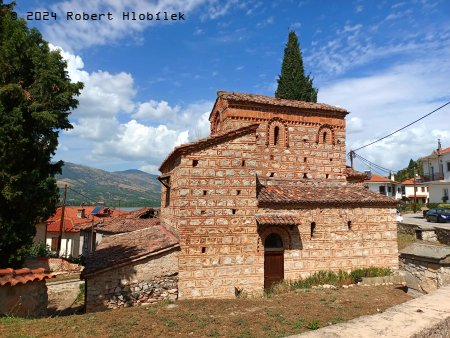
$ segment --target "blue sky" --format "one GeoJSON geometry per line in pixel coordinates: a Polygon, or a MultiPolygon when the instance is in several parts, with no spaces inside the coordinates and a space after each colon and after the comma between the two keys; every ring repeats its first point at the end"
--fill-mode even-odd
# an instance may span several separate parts
{"type": "MultiPolygon", "coordinates": [[[[450,100],[450,2],[445,0],[395,1],[342,1],[160,0],[20,1],[15,9],[23,18],[27,11],[48,11],[56,13],[56,21],[29,21],[29,25],[37,27],[54,48],[60,48],[68,63],[68,71],[72,80],[85,82],[79,106],[70,116],[74,129],[61,133],[60,144],[55,158],[113,171],[134,168],[156,173],[160,163],[174,146],[206,136],[209,131],[208,116],[219,90],[235,91],[273,96],[289,29],[295,30],[299,36],[306,72],[311,73],[319,90],[318,101],[343,107],[351,112],[347,118],[347,150],[366,144],[414,120],[450,100]],[[185,20],[169,22],[159,21],[126,21],[122,19],[122,11],[184,13],[185,20]],[[113,21],[68,21],[65,14],[70,11],[76,13],[113,13],[113,21]]],[[[407,165],[410,158],[420,158],[435,149],[439,137],[444,147],[450,146],[450,108],[447,107],[401,133],[360,151],[360,155],[386,168],[397,170],[407,165]]],[[[355,162],[361,170],[368,168],[355,162]]]]}

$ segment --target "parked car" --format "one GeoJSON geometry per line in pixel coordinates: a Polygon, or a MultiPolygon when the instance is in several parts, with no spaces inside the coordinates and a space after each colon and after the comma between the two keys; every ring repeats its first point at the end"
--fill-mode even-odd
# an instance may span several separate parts
{"type": "Polygon", "coordinates": [[[426,214],[426,218],[428,222],[435,222],[439,223],[450,222],[450,209],[434,208],[436,209],[430,209],[426,214]]]}

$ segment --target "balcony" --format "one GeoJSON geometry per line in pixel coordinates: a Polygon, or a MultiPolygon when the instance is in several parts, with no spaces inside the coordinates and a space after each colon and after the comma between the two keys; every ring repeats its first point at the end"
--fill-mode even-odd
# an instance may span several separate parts
{"type": "Polygon", "coordinates": [[[438,173],[434,173],[434,175],[432,175],[424,174],[423,181],[424,182],[436,181],[440,180],[444,180],[444,174],[440,172],[436,172],[438,173]]]}

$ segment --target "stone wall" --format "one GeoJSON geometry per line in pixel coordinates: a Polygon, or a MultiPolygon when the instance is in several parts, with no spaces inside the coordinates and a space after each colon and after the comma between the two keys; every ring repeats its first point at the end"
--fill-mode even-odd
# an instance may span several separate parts
{"type": "Polygon", "coordinates": [[[86,312],[93,312],[108,309],[133,306],[138,305],[145,305],[164,300],[176,300],[178,297],[178,257],[179,251],[176,249],[165,253],[149,257],[118,267],[91,275],[86,277],[86,312]]]}
{"type": "Polygon", "coordinates": [[[47,308],[48,302],[47,287],[44,279],[41,281],[29,282],[25,284],[18,284],[14,286],[9,285],[0,286],[0,315],[6,315],[24,317],[41,317],[47,315],[47,308]]]}
{"type": "Polygon", "coordinates": [[[450,245],[450,229],[441,228],[439,227],[435,227],[434,229],[438,242],[442,244],[450,245]]]}
{"type": "Polygon", "coordinates": [[[408,257],[400,257],[400,269],[404,270],[406,282],[408,287],[423,293],[429,293],[442,286],[446,285],[450,285],[450,266],[433,263],[419,257],[414,258],[408,257]]]}
{"type": "Polygon", "coordinates": [[[44,268],[46,272],[80,272],[84,267],[81,265],[71,263],[66,260],[62,258],[55,258],[39,257],[37,258],[30,258],[25,260],[25,266],[31,269],[44,268]]]}
{"type": "MultiPolygon", "coordinates": [[[[306,277],[320,270],[344,270],[348,271],[358,268],[374,266],[379,267],[386,267],[397,271],[398,265],[397,232],[395,216],[395,210],[387,208],[334,208],[322,209],[311,209],[287,210],[276,210],[281,213],[293,213],[298,222],[297,226],[293,228],[276,226],[260,229],[260,238],[258,249],[261,259],[263,259],[263,243],[266,236],[273,232],[279,234],[285,244],[284,260],[285,278],[290,279],[297,279],[306,277]],[[311,237],[311,225],[314,221],[315,225],[314,230],[311,237]]],[[[265,212],[273,212],[273,209],[264,209],[265,212]]]]}

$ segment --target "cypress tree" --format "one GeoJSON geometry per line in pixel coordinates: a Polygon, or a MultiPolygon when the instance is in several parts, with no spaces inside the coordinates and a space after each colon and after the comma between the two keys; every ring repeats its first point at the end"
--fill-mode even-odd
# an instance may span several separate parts
{"type": "Polygon", "coordinates": [[[317,102],[317,97],[318,89],[313,87],[313,78],[309,77],[311,75],[305,76],[303,62],[298,40],[296,33],[290,30],[288,38],[288,41],[284,50],[284,56],[281,71],[278,80],[278,86],[274,97],[293,100],[298,100],[310,102],[317,102]]]}
{"type": "Polygon", "coordinates": [[[77,106],[78,102],[75,98],[83,87],[82,83],[72,83],[66,70],[66,64],[58,51],[50,51],[47,43],[36,29],[28,29],[25,20],[13,18],[14,2],[6,6],[0,1],[0,267],[16,267],[21,265],[27,254],[35,233],[35,222],[44,220],[54,213],[59,194],[54,175],[61,172],[63,162],[51,163],[57,147],[59,130],[72,128],[68,119],[69,111],[77,106]]]}

